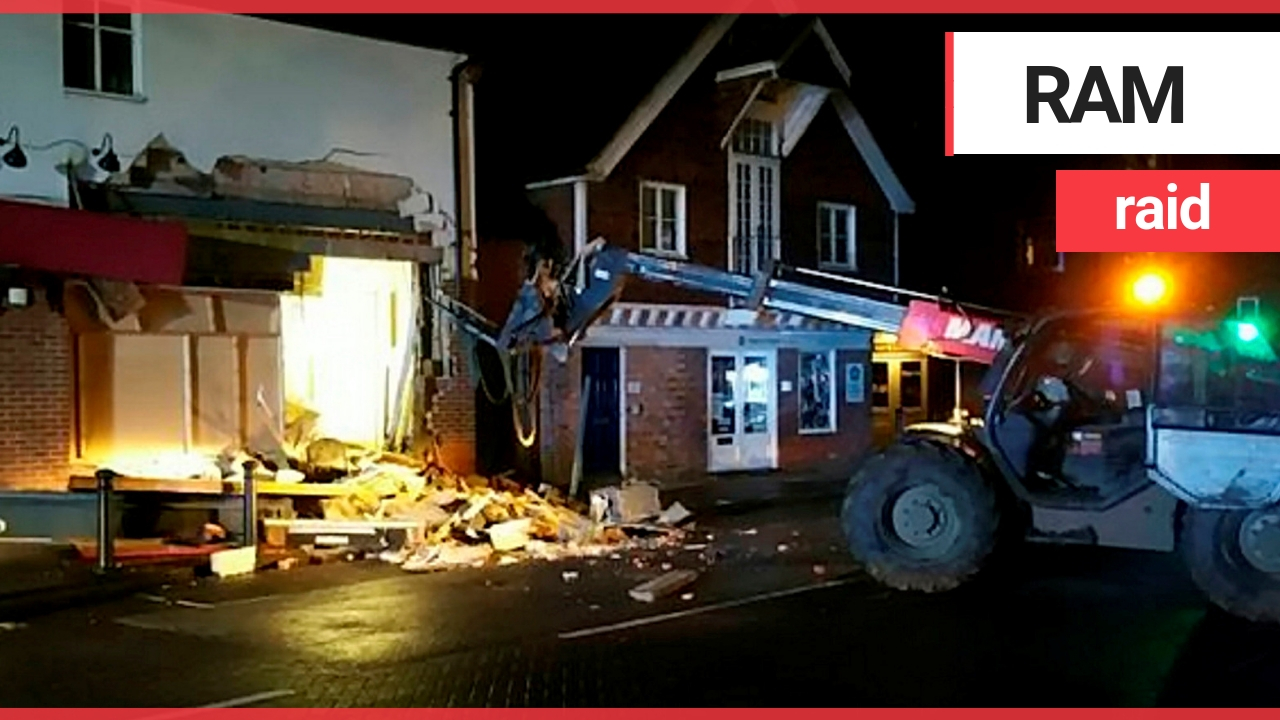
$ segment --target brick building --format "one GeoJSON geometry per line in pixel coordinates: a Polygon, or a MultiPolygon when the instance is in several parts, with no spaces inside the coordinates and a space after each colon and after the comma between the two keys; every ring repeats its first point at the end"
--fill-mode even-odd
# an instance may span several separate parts
{"type": "Polygon", "coordinates": [[[439,434],[450,463],[467,470],[474,460],[473,392],[456,343],[423,300],[435,288],[458,291],[468,270],[471,218],[468,84],[464,56],[242,16],[48,15],[0,17],[0,71],[10,78],[0,183],[0,517],[13,532],[15,520],[4,512],[12,491],[65,491],[80,468],[116,464],[123,454],[204,454],[282,423],[287,399],[326,406],[325,433],[352,442],[387,445],[408,435],[439,434]],[[143,241],[158,227],[166,230],[150,244],[143,241]],[[108,296],[119,290],[124,309],[108,296]],[[104,53],[104,45],[130,52],[104,53]]]}
{"type": "Polygon", "coordinates": [[[44,293],[39,292],[32,308],[0,314],[0,386],[6,390],[0,393],[0,468],[4,469],[4,486],[48,490],[65,490],[72,445],[72,422],[75,389],[68,380],[73,374],[71,335],[64,317],[50,308],[44,293]]]}
{"type": "MultiPolygon", "coordinates": [[[[848,94],[853,74],[820,20],[812,17],[726,16],[688,29],[673,21],[669,33],[688,31],[689,42],[651,77],[609,82],[612,67],[596,67],[590,99],[559,112],[544,105],[539,113],[560,127],[556,149],[527,165],[527,198],[549,225],[546,243],[572,253],[597,235],[629,249],[754,275],[770,260],[888,283],[898,280],[899,217],[915,208],[848,94]]],[[[582,473],[606,481],[621,475],[665,482],[712,473],[761,471],[846,472],[851,458],[869,446],[877,394],[872,381],[872,332],[779,313],[753,315],[731,307],[720,297],[636,282],[563,363],[545,360],[541,393],[539,463],[545,481],[562,484],[571,476],[581,423],[582,473]]],[[[490,211],[482,204],[482,226],[487,237],[490,211]]]]}

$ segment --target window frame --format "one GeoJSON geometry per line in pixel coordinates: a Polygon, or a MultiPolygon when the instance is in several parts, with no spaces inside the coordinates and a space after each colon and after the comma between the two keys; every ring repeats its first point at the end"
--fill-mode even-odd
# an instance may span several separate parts
{"type": "Polygon", "coordinates": [[[830,435],[838,432],[838,392],[839,376],[836,370],[837,354],[835,350],[819,350],[813,351],[799,350],[797,356],[797,430],[799,435],[830,435]],[[804,361],[806,356],[824,356],[827,360],[827,371],[829,376],[828,401],[829,426],[820,428],[807,428],[803,427],[804,403],[804,373],[806,365],[804,361]]]}
{"type": "Polygon", "coordinates": [[[898,370],[899,376],[898,389],[898,407],[905,412],[922,411],[927,408],[927,392],[925,380],[926,369],[924,359],[919,360],[903,360],[899,362],[898,370]],[[904,399],[906,394],[904,389],[906,385],[905,380],[908,377],[918,378],[918,404],[912,405],[907,405],[904,399]],[[908,371],[907,365],[916,365],[916,370],[908,371]]]}
{"type": "Polygon", "coordinates": [[[64,94],[71,95],[137,102],[146,101],[142,85],[142,13],[104,13],[80,13],[93,15],[92,25],[70,20],[65,12],[59,15],[60,64],[61,74],[60,81],[64,94]],[[130,38],[131,60],[131,93],[125,94],[103,89],[103,72],[101,36],[104,32],[126,35],[130,38]],[[66,74],[66,45],[68,41],[66,31],[67,24],[91,30],[93,39],[94,89],[68,86],[66,74]],[[99,17],[104,14],[129,15],[131,27],[126,31],[122,29],[102,25],[99,17]]]}
{"type": "Polygon", "coordinates": [[[642,180],[639,184],[638,209],[638,246],[642,253],[683,259],[688,257],[687,238],[687,189],[685,185],[660,181],[642,180]],[[675,249],[644,246],[646,225],[649,220],[645,215],[644,196],[649,189],[655,192],[655,232],[652,239],[656,242],[658,238],[657,229],[666,218],[662,214],[661,194],[666,191],[675,192],[675,249]]]}
{"type": "Polygon", "coordinates": [[[817,205],[817,228],[815,242],[817,246],[818,267],[846,271],[858,271],[857,252],[857,206],[852,204],[821,201],[817,205]],[[835,219],[839,211],[845,211],[847,215],[846,225],[848,262],[842,263],[834,261],[836,236],[835,219]],[[830,239],[830,260],[824,259],[824,254],[828,249],[824,242],[824,232],[828,232],[830,239]]]}

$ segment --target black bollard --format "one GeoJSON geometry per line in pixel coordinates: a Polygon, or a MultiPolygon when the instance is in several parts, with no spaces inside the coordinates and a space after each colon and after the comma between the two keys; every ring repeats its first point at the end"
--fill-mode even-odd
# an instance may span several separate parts
{"type": "Polygon", "coordinates": [[[243,516],[242,547],[256,546],[257,522],[257,494],[254,473],[256,462],[250,459],[243,464],[244,477],[243,498],[243,516]]]}
{"type": "Polygon", "coordinates": [[[95,473],[97,494],[97,573],[106,573],[114,569],[114,531],[112,527],[113,492],[113,483],[118,474],[109,469],[100,469],[95,473]]]}

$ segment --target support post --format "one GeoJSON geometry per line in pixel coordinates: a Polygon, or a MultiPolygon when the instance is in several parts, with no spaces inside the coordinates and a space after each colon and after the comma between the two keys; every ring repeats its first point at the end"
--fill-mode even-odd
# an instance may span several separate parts
{"type": "Polygon", "coordinates": [[[114,530],[112,526],[114,481],[118,474],[109,469],[101,469],[95,472],[97,499],[97,573],[105,574],[115,569],[114,552],[114,530]]]}
{"type": "Polygon", "coordinates": [[[583,472],[583,446],[592,386],[592,379],[589,375],[585,380],[581,396],[579,421],[576,434],[575,451],[569,494],[569,498],[576,498],[583,472]]]}
{"type": "MultiPolygon", "coordinates": [[[[895,211],[893,215],[893,273],[894,279],[893,284],[895,288],[899,288],[901,284],[900,269],[900,252],[899,229],[899,214],[895,211]]],[[[895,303],[900,302],[898,294],[895,292],[892,299],[895,303]]]]}
{"type": "Polygon", "coordinates": [[[959,421],[962,415],[962,401],[963,397],[962,388],[962,362],[958,359],[954,361],[954,382],[955,386],[954,391],[954,408],[953,413],[956,420],[959,421]]]}
{"type": "Polygon", "coordinates": [[[256,545],[257,523],[257,493],[254,473],[257,463],[253,460],[249,460],[243,463],[243,516],[242,547],[250,547],[256,545]]]}

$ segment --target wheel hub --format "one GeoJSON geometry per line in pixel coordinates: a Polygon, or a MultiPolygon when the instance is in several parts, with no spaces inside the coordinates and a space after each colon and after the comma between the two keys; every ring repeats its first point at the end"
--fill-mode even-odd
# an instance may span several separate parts
{"type": "Polygon", "coordinates": [[[1248,562],[1263,573],[1280,574],[1280,508],[1271,508],[1250,513],[1241,524],[1239,541],[1242,553],[1248,562]]]}
{"type": "Polygon", "coordinates": [[[960,531],[958,516],[953,503],[936,485],[928,484],[914,487],[899,496],[892,510],[892,523],[895,534],[906,544],[918,550],[933,553],[945,552],[954,543],[960,531]]]}

